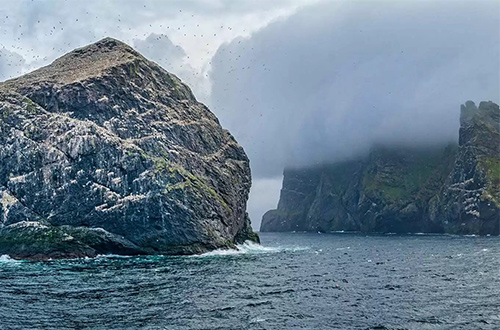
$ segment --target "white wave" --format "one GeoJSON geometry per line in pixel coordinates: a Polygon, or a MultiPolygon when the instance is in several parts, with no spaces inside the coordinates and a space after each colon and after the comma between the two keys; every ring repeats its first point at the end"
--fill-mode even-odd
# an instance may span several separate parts
{"type": "Polygon", "coordinates": [[[219,249],[198,255],[195,255],[196,257],[215,256],[240,255],[241,254],[255,254],[262,253],[279,252],[278,248],[265,247],[261,245],[250,241],[247,241],[242,244],[237,245],[235,249],[219,249]]]}
{"type": "Polygon", "coordinates": [[[244,254],[242,251],[234,249],[218,249],[212,251],[197,255],[193,255],[193,257],[199,257],[216,256],[220,256],[235,255],[244,254]]]}
{"type": "Polygon", "coordinates": [[[0,263],[17,263],[21,261],[17,260],[16,260],[12,258],[8,255],[1,255],[0,258],[0,263]]]}
{"type": "Polygon", "coordinates": [[[129,258],[134,257],[131,255],[127,255],[109,254],[99,254],[94,258],[125,258],[129,258]]]}
{"type": "Polygon", "coordinates": [[[235,249],[220,249],[197,255],[193,256],[195,257],[218,256],[238,255],[251,254],[256,254],[275,253],[285,251],[292,251],[292,252],[310,249],[306,247],[293,247],[289,248],[275,247],[267,247],[247,240],[244,244],[238,244],[235,249]]]}
{"type": "Polygon", "coordinates": [[[237,245],[237,249],[244,252],[249,253],[262,253],[279,252],[281,248],[271,247],[266,247],[260,244],[254,242],[248,241],[240,245],[237,245]]]}

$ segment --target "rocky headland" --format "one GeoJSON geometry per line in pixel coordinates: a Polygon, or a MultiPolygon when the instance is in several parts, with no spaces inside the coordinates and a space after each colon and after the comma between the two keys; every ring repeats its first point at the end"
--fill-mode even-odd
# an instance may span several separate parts
{"type": "Polygon", "coordinates": [[[481,102],[478,107],[469,100],[461,108],[459,139],[458,145],[441,146],[422,148],[387,147],[382,146],[374,147],[367,157],[340,163],[319,166],[314,168],[286,169],[279,202],[277,209],[268,211],[263,217],[260,231],[352,231],[390,233],[437,233],[499,235],[500,225],[500,113],[499,106],[492,102],[481,102]]]}
{"type": "Polygon", "coordinates": [[[105,253],[124,254],[193,254],[219,248],[230,248],[246,240],[258,241],[258,236],[252,232],[246,208],[251,179],[248,157],[230,133],[221,127],[215,115],[195,99],[190,89],[177,78],[120,41],[107,38],[94,44],[72,51],[47,66],[18,78],[0,84],[0,253],[16,258],[32,259],[90,257],[105,253]]]}

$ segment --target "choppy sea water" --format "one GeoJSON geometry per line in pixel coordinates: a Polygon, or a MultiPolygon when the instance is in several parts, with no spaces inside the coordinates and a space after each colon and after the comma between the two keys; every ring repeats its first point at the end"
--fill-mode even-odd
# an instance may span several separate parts
{"type": "Polygon", "coordinates": [[[5,256],[0,257],[0,329],[496,329],[500,329],[500,237],[490,237],[366,235],[346,234],[262,233],[263,247],[251,244],[240,247],[240,251],[216,251],[199,256],[181,257],[128,257],[106,256],[90,259],[38,262],[14,261],[5,256]]]}

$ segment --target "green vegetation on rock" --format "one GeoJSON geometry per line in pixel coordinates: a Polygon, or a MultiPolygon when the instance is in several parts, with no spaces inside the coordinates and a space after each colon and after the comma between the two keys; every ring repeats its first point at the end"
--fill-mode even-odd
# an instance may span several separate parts
{"type": "Polygon", "coordinates": [[[479,165],[486,171],[487,179],[487,184],[485,188],[485,191],[482,197],[486,199],[490,199],[500,208],[500,155],[496,158],[491,157],[482,159],[479,161],[479,165]]]}

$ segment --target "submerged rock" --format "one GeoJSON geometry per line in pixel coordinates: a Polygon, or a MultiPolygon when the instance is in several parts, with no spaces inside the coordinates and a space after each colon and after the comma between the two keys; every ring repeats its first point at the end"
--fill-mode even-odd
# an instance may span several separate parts
{"type": "Polygon", "coordinates": [[[469,100],[462,108],[458,147],[453,145],[437,148],[396,148],[378,147],[373,149],[369,156],[363,159],[311,168],[285,170],[282,190],[277,210],[269,210],[262,219],[261,231],[348,231],[408,233],[414,232],[499,235],[500,219],[500,113],[498,105],[491,102],[481,102],[478,108],[469,100]]]}
{"type": "Polygon", "coordinates": [[[21,77],[0,84],[0,253],[22,258],[77,257],[105,253],[128,254],[162,253],[187,254],[228,247],[248,239],[256,241],[258,237],[252,231],[246,209],[251,180],[248,158],[229,132],[222,128],[214,114],[196,100],[189,88],[177,78],[120,41],[108,38],[89,46],[78,49],[56,60],[52,64],[21,77]]]}

